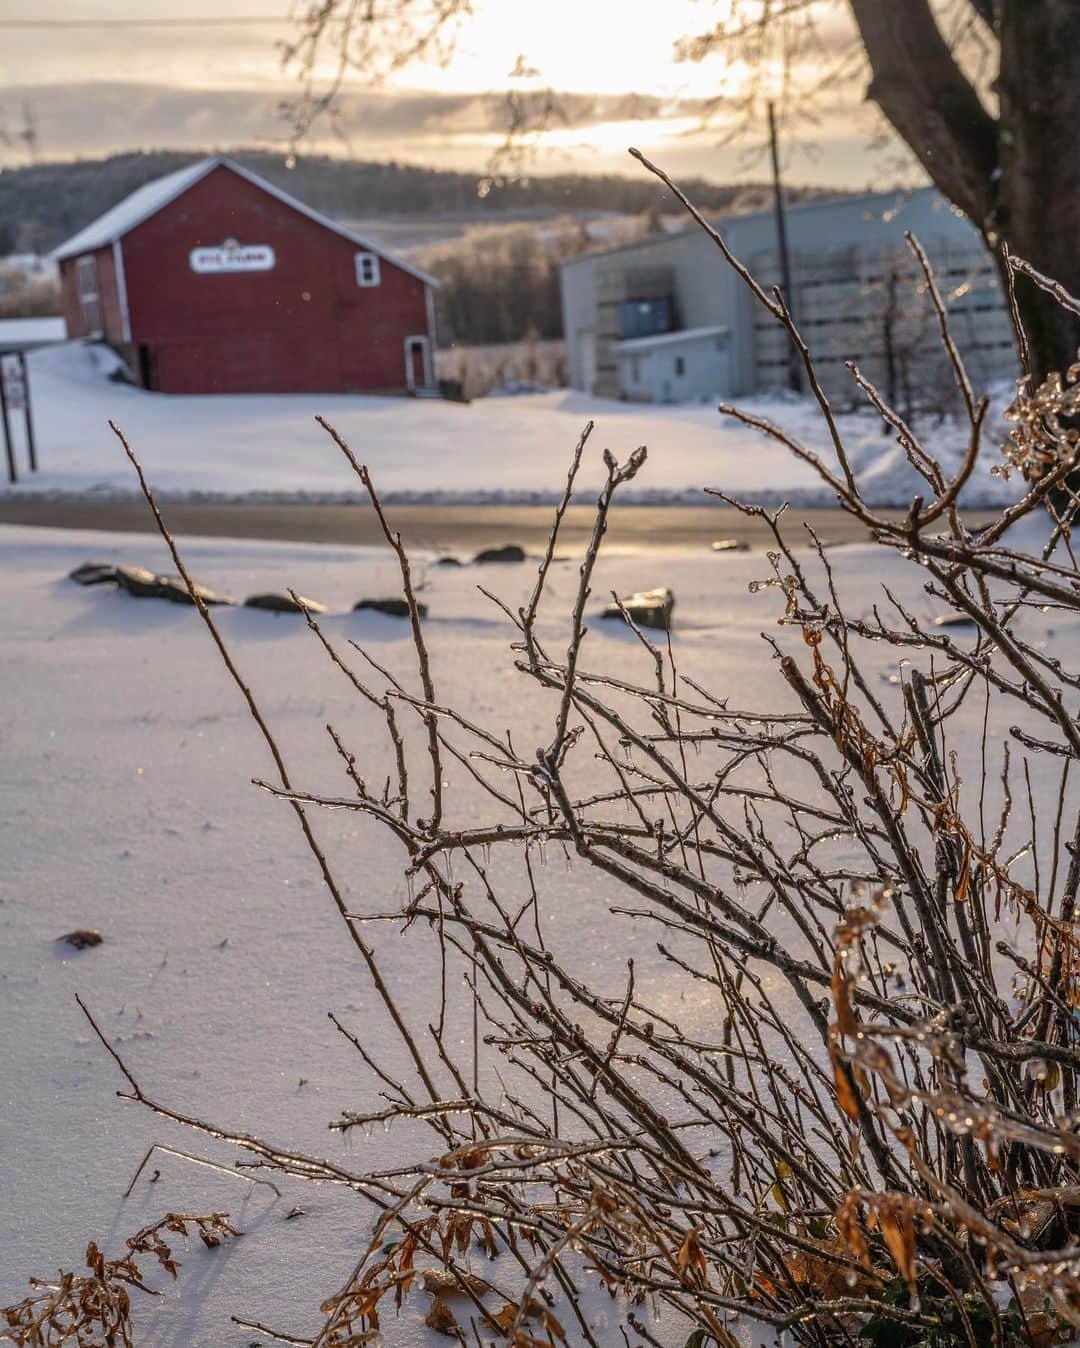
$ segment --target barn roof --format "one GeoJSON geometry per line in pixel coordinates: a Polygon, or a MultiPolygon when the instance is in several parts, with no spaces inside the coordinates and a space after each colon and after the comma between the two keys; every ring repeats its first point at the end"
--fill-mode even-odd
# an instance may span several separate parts
{"type": "Polygon", "coordinates": [[[392,255],[337,222],[315,210],[227,156],[218,154],[145,184],[56,248],[50,256],[57,261],[114,244],[136,227],[171,203],[216,168],[225,167],[303,215],[360,247],[375,254],[432,286],[440,284],[433,276],[392,255]]]}

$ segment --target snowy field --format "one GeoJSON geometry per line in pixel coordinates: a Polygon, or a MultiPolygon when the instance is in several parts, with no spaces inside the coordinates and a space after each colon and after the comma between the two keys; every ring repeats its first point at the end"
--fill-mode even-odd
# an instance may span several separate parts
{"type": "MultiPolygon", "coordinates": [[[[74,1005],[81,993],[149,1092],[174,1107],[364,1168],[432,1151],[428,1137],[377,1133],[346,1145],[326,1125],[343,1110],[377,1107],[373,1083],[326,1017],[332,1010],[387,1063],[404,1060],[286,808],[249,784],[270,769],[267,753],[193,609],[69,583],[66,572],[89,557],[168,567],[157,539],[0,527],[0,856],[0,1078],[0,1155],[0,1305],[23,1295],[27,1276],[77,1266],[89,1238],[115,1252],[133,1230],[170,1210],[228,1210],[246,1236],[216,1253],[191,1248],[176,1285],[159,1301],[138,1299],[139,1342],[178,1348],[242,1348],[268,1340],[229,1321],[234,1313],[303,1336],[319,1327],[318,1303],[338,1286],[366,1245],[372,1214],[355,1195],[283,1179],[281,1195],[159,1155],[125,1201],[121,1195],[151,1142],[167,1142],[229,1164],[235,1150],[185,1132],[114,1096],[122,1081],[74,1005]],[[76,926],[100,929],[104,944],[78,954],[54,940],[76,926]]],[[[782,698],[759,632],[775,628],[776,598],[747,588],[769,572],[762,554],[602,558],[593,594],[668,583],[677,595],[675,650],[681,671],[742,706],[782,698]]],[[[295,782],[319,788],[341,779],[323,727],[330,720],[364,756],[376,723],[320,652],[299,617],[220,609],[220,627],[281,742],[295,782]]],[[[533,565],[447,571],[417,563],[431,612],[426,626],[439,696],[479,722],[512,729],[520,746],[547,742],[550,707],[520,694],[505,621],[474,589],[479,579],[516,608],[532,586],[533,565]]],[[[182,547],[195,578],[233,596],[289,585],[331,606],[327,634],[367,644],[381,662],[412,684],[411,648],[399,621],[347,611],[358,596],[396,593],[394,566],[383,551],[197,540],[182,547]]],[[[642,995],[663,1008],[674,994],[647,935],[610,914],[595,872],[567,871],[560,860],[543,878],[545,936],[563,959],[617,993],[612,948],[636,954],[642,995]]],[[[319,813],[314,821],[356,911],[374,913],[403,905],[402,857],[348,813],[319,813]]],[[[866,612],[885,581],[928,617],[934,610],[910,564],[859,545],[830,554],[853,612],[866,612]]],[[[431,1019],[433,971],[425,942],[383,926],[367,928],[410,1023],[421,1029],[431,1019]]],[[[595,622],[586,643],[588,666],[651,678],[641,652],[624,628],[595,622]]],[[[562,642],[576,566],[556,567],[542,634],[562,642]]],[[[383,1321],[387,1346],[429,1343],[413,1303],[383,1321]]],[[[676,1010],[687,1031],[715,1026],[706,987],[694,1003],[684,990],[676,1010]]],[[[591,1312],[600,1343],[622,1342],[606,1299],[591,1312]]],[[[117,402],[141,415],[159,401],[116,389],[117,402]]],[[[455,797],[462,824],[475,821],[468,795],[455,797]]],[[[964,711],[975,744],[980,703],[964,711]]],[[[880,649],[878,673],[889,673],[890,652],[880,649]]]]}
{"type": "MultiPolygon", "coordinates": [[[[622,499],[700,504],[702,487],[711,486],[761,502],[832,503],[813,471],[757,432],[720,417],[714,406],[637,407],[566,391],[476,401],[468,406],[432,401],[333,395],[169,396],[147,393],[107,378],[116,358],[104,348],[75,343],[36,352],[30,358],[41,471],[15,488],[18,493],[130,494],[134,488],[131,470],[106,422],[116,420],[142,459],[159,492],[174,497],[249,497],[314,501],[356,496],[360,484],[313,417],[320,413],[341,430],[388,500],[536,502],[555,499],[561,491],[566,463],[587,419],[597,421],[593,444],[608,446],[621,458],[643,442],[650,448],[650,469],[622,499]]],[[[878,505],[907,505],[922,485],[872,413],[841,418],[848,451],[867,499],[878,505]]],[[[820,415],[809,402],[797,400],[744,400],[743,406],[779,424],[836,465],[820,415]]],[[[957,462],[967,441],[963,430],[948,426],[934,430],[931,443],[947,466],[957,462]]],[[[1011,489],[982,472],[964,498],[970,504],[986,504],[1009,495],[1011,489]]],[[[985,440],[988,460],[995,458],[1000,424],[995,418],[985,440]]],[[[599,465],[581,477],[583,492],[599,483],[599,465]]]]}

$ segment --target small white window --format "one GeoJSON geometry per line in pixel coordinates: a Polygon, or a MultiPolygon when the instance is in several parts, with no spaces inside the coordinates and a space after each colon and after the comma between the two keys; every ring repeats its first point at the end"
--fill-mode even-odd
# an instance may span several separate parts
{"type": "Polygon", "coordinates": [[[356,270],[357,284],[362,287],[374,287],[380,285],[380,260],[377,254],[367,252],[356,253],[356,270]]]}

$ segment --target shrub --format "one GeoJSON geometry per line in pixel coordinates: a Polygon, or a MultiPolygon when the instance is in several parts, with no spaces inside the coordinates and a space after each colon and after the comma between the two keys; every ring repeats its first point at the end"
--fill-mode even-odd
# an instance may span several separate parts
{"type": "MultiPolygon", "coordinates": [[[[986,402],[975,397],[922,252],[915,245],[967,415],[967,455],[953,478],[855,368],[853,378],[892,429],[927,488],[902,518],[877,514],[863,501],[824,394],[818,404],[837,448],[835,470],[770,422],[727,409],[809,462],[881,549],[915,567],[945,623],[924,620],[888,588],[871,612],[853,611],[825,548],[797,551],[783,515],[729,501],[772,532],[768,577],[755,587],[776,613],[759,705],[745,707],[679,673],[676,642],[657,645],[632,623],[646,677],[598,672],[586,663],[585,618],[611,504],[645,464],[645,450],[607,466],[562,654],[548,648],[537,620],[589,430],[579,443],[532,595],[510,622],[519,677],[553,708],[549,736],[531,753],[438,699],[403,545],[385,520],[370,476],[328,426],[369,492],[400,565],[418,662],[415,692],[368,660],[382,683],[355,672],[311,615],[322,648],[385,720],[387,786],[371,788],[336,732],[348,793],[300,793],[209,612],[191,592],[273,753],[278,777],[261,785],[290,802],[344,922],[406,1047],[411,1076],[401,1079],[353,1041],[382,1084],[386,1108],[337,1120],[338,1131],[420,1119],[431,1128],[436,1152],[405,1171],[366,1174],[183,1116],[132,1085],[132,1097],[289,1173],[347,1183],[382,1209],[366,1255],[342,1289],[325,1302],[320,1346],[370,1343],[388,1303],[401,1304],[425,1271],[434,1301],[428,1324],[460,1334],[448,1297],[457,1291],[477,1325],[522,1348],[576,1336],[597,1345],[581,1290],[592,1283],[622,1296],[627,1324],[647,1343],[658,1340],[635,1308],[650,1300],[679,1312],[691,1345],[729,1344],[733,1312],[788,1331],[800,1344],[1048,1345],[1080,1323],[1080,1138],[1077,1134],[1080,818],[1069,769],[1080,752],[1080,674],[1064,643],[1050,650],[1027,627],[1032,610],[1080,610],[1080,575],[1070,542],[1080,450],[1069,379],[1020,387],[1001,471],[1022,473],[1016,503],[974,527],[957,502],[980,460],[986,402]],[[444,1032],[444,1000],[429,1053],[404,1021],[360,921],[351,914],[310,822],[314,806],[359,811],[406,851],[410,902],[382,919],[433,932],[443,960],[464,970],[476,1020],[464,1059],[444,1032]],[[699,1038],[649,1002],[621,950],[590,984],[545,943],[539,912],[559,881],[536,870],[547,849],[605,878],[617,910],[653,927],[666,979],[708,992],[716,1028],[699,1038]],[[452,773],[490,804],[490,818],[455,819],[452,773]],[[489,850],[516,853],[526,899],[499,885],[489,850]],[[408,768],[411,717],[430,770],[423,793],[408,768]],[[469,1268],[475,1246],[493,1257],[488,1278],[469,1268]],[[887,684],[877,674],[885,647],[895,663],[887,684]],[[981,744],[963,738],[970,723],[983,726],[981,744]]],[[[718,248],[796,345],[814,390],[814,364],[778,291],[766,296],[713,233],[718,248]]]]}

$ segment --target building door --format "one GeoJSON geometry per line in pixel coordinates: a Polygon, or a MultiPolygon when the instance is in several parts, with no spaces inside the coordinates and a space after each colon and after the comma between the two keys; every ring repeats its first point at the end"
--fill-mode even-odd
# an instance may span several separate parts
{"type": "Polygon", "coordinates": [[[103,336],[104,324],[97,261],[93,253],[76,258],[75,269],[76,282],[82,329],[82,336],[89,338],[99,338],[103,336]]]}
{"type": "Polygon", "coordinates": [[[406,387],[411,392],[431,387],[434,381],[432,367],[430,342],[427,336],[412,336],[405,339],[405,359],[406,387]]]}
{"type": "Polygon", "coordinates": [[[137,348],[138,366],[138,383],[144,390],[153,391],[157,386],[155,353],[148,344],[139,344],[137,348]]]}

